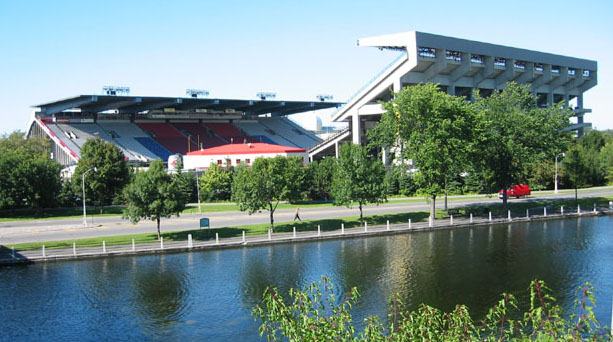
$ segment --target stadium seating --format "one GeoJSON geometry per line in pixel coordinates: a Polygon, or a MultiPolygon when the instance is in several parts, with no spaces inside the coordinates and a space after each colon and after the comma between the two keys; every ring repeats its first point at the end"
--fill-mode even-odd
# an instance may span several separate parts
{"type": "Polygon", "coordinates": [[[258,142],[258,141],[248,136],[243,135],[233,124],[229,123],[206,123],[205,126],[215,133],[223,138],[230,143],[258,142]]]}
{"type": "Polygon", "coordinates": [[[116,144],[131,152],[137,161],[154,160],[162,158],[161,156],[148,149],[134,138],[139,137],[150,137],[135,124],[128,122],[111,122],[99,121],[98,125],[103,128],[116,144]]]}
{"type": "Polygon", "coordinates": [[[270,140],[276,142],[274,143],[278,145],[291,146],[299,146],[279,135],[275,131],[268,129],[257,121],[251,120],[242,120],[240,121],[236,121],[235,124],[248,134],[253,137],[254,136],[261,136],[266,137],[270,140]]]}
{"type": "Polygon", "coordinates": [[[301,128],[286,118],[280,117],[274,118],[259,118],[259,123],[263,126],[275,132],[287,140],[291,140],[294,144],[302,148],[307,149],[321,142],[319,138],[313,134],[301,128]]]}
{"type": "Polygon", "coordinates": [[[184,131],[188,133],[192,136],[192,141],[196,142],[200,141],[202,148],[208,148],[222,145],[227,144],[227,142],[211,134],[205,127],[195,121],[194,123],[173,123],[172,125],[178,129],[184,131]]]}
{"type": "Polygon", "coordinates": [[[159,143],[172,153],[179,153],[184,154],[188,152],[188,150],[193,150],[197,148],[195,143],[170,124],[166,123],[145,123],[141,122],[136,124],[145,131],[152,133],[152,137],[159,143]],[[188,142],[190,145],[188,148],[188,142]]]}
{"type": "Polygon", "coordinates": [[[173,154],[172,153],[153,139],[149,137],[135,137],[134,139],[149,150],[158,156],[164,161],[167,161],[169,156],[173,154]]]}
{"type": "Polygon", "coordinates": [[[46,125],[56,137],[58,137],[65,145],[69,149],[73,152],[80,158],[80,146],[70,139],[69,135],[62,130],[57,124],[49,122],[46,125]]]}

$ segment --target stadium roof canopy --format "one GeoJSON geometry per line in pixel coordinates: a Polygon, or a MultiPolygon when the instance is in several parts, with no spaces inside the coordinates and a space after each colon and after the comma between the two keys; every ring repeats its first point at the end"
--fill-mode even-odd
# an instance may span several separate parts
{"type": "Polygon", "coordinates": [[[281,101],[259,100],[223,99],[202,98],[127,96],[103,95],[82,95],[74,97],[33,106],[39,108],[39,114],[46,115],[52,115],[64,112],[72,112],[76,110],[85,113],[98,113],[110,111],[121,114],[132,114],[150,111],[172,108],[176,111],[193,111],[205,109],[212,111],[224,111],[231,110],[249,115],[271,114],[273,116],[282,116],[323,109],[339,107],[343,103],[335,102],[313,101],[281,101]]]}

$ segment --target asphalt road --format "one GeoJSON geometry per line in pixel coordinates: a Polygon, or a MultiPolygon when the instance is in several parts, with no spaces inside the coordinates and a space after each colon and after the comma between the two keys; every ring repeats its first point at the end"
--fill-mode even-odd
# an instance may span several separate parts
{"type": "MultiPolygon", "coordinates": [[[[79,239],[84,238],[148,233],[156,231],[155,221],[142,221],[135,225],[115,216],[95,217],[92,226],[90,217],[88,217],[89,227],[83,227],[82,218],[0,222],[0,245],[9,245],[30,242],[79,239]]],[[[206,213],[206,207],[203,207],[203,214],[184,214],[177,218],[163,219],[161,225],[161,231],[173,231],[194,229],[198,228],[199,217],[209,217],[212,228],[226,227],[269,222],[269,214],[266,210],[249,216],[246,212],[222,212],[206,213]]],[[[387,203],[379,205],[369,205],[364,207],[364,215],[384,214],[428,210],[430,205],[424,201],[409,203],[401,203],[393,200],[387,203]]],[[[340,207],[320,207],[318,208],[300,208],[300,215],[303,220],[320,219],[351,216],[359,216],[359,210],[356,206],[352,208],[340,207]]],[[[477,199],[464,196],[455,196],[447,203],[450,208],[501,202],[497,197],[489,198],[485,196],[477,199]]],[[[556,195],[551,192],[534,192],[532,196],[524,199],[511,199],[510,202],[528,202],[540,199],[574,199],[574,191],[562,191],[556,195]]],[[[602,187],[581,190],[578,197],[588,197],[609,196],[613,195],[613,187],[602,187]]],[[[274,218],[276,223],[292,221],[294,214],[294,209],[280,209],[275,212],[274,218]]],[[[443,208],[443,198],[438,198],[436,208],[443,208]]]]}

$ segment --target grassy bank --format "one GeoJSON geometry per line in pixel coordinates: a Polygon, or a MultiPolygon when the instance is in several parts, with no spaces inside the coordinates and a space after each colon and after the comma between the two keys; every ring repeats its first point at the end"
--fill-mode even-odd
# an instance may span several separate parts
{"type": "MultiPolygon", "coordinates": [[[[149,243],[157,241],[157,235],[153,232],[140,234],[70,240],[28,243],[5,247],[13,247],[17,250],[25,250],[40,249],[44,243],[46,248],[56,249],[61,248],[71,248],[74,241],[78,247],[93,247],[102,245],[102,241],[106,241],[107,246],[131,244],[132,238],[137,243],[149,243]]],[[[214,233],[218,233],[220,238],[237,237],[242,236],[243,230],[248,235],[266,234],[270,224],[253,224],[247,225],[209,229],[178,231],[161,233],[165,241],[186,241],[188,234],[192,234],[194,239],[203,241],[216,238],[214,233]]],[[[275,232],[291,232],[295,226],[298,231],[316,231],[318,224],[323,231],[338,230],[343,223],[346,228],[360,227],[359,216],[280,223],[275,224],[275,232]]],[[[530,209],[533,215],[541,215],[543,207],[547,206],[552,214],[554,209],[559,210],[559,206],[564,206],[567,213],[576,211],[576,205],[574,200],[535,200],[528,202],[516,202],[510,201],[509,206],[515,217],[521,217],[525,215],[525,210],[530,209]]],[[[407,223],[410,218],[414,222],[425,222],[428,217],[428,212],[424,211],[415,212],[375,215],[364,216],[369,225],[379,225],[384,224],[389,220],[390,224],[407,223]]],[[[455,217],[468,216],[471,212],[476,215],[487,216],[488,211],[492,211],[495,216],[506,216],[502,211],[502,206],[497,204],[482,206],[467,206],[448,212],[441,210],[437,210],[437,219],[447,218],[451,212],[455,217]]],[[[579,205],[585,210],[590,210],[595,202],[600,207],[608,206],[608,202],[613,200],[613,196],[579,199],[579,205]]]]}

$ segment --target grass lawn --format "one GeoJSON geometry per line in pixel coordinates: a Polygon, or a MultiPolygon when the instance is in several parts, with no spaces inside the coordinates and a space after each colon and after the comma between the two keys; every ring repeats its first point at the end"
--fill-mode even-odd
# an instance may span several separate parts
{"type": "MultiPolygon", "coordinates": [[[[157,242],[156,232],[142,234],[57,241],[28,243],[5,247],[13,247],[17,250],[25,250],[40,249],[44,243],[46,248],[71,248],[74,241],[78,247],[87,247],[102,246],[102,241],[106,241],[107,246],[129,244],[133,238],[138,243],[157,242]]],[[[187,241],[187,235],[191,233],[195,240],[206,240],[215,238],[215,233],[219,233],[220,238],[235,237],[242,236],[242,230],[248,235],[266,234],[269,224],[255,224],[248,225],[210,229],[179,231],[161,233],[165,241],[187,241]]],[[[299,231],[315,231],[320,224],[322,231],[337,230],[344,224],[346,228],[360,227],[359,216],[294,222],[279,223],[275,224],[275,232],[291,232],[294,226],[299,231]]],[[[576,211],[576,205],[574,200],[536,200],[528,202],[514,202],[510,199],[509,208],[516,217],[524,216],[526,209],[532,209],[532,215],[541,214],[544,206],[557,210],[563,205],[568,213],[576,211]]],[[[422,222],[427,220],[428,211],[418,211],[414,212],[364,216],[369,225],[385,224],[388,219],[391,224],[407,223],[410,218],[414,222],[422,222]]],[[[487,205],[473,205],[455,209],[449,212],[437,210],[436,219],[447,218],[450,213],[457,217],[471,213],[485,216],[491,210],[494,215],[503,216],[501,203],[487,205]]],[[[609,201],[613,200],[613,196],[580,199],[579,203],[583,210],[591,210],[595,202],[600,207],[608,206],[609,201]]]]}

